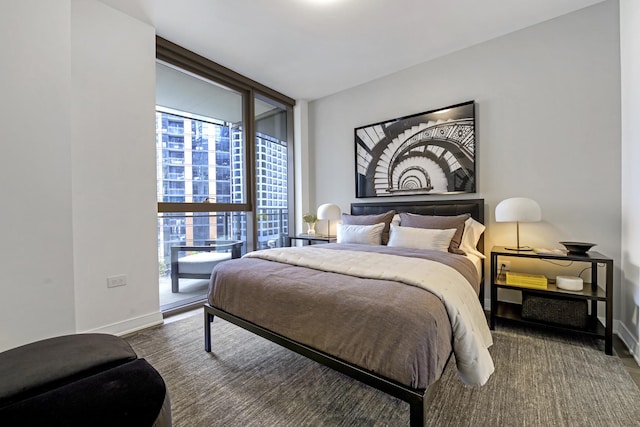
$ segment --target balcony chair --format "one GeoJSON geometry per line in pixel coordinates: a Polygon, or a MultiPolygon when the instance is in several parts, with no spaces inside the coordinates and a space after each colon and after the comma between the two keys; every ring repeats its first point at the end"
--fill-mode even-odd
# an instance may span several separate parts
{"type": "Polygon", "coordinates": [[[171,281],[172,293],[179,293],[179,278],[202,279],[209,279],[213,269],[218,263],[232,259],[240,258],[242,246],[244,242],[240,240],[206,240],[204,246],[175,246],[171,247],[171,281]],[[179,257],[179,252],[192,252],[196,251],[199,253],[179,257]]]}

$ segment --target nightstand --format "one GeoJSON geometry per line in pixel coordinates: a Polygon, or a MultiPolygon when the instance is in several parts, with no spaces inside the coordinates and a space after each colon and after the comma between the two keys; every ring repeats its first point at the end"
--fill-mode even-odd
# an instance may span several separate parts
{"type": "Polygon", "coordinates": [[[529,325],[537,325],[560,330],[576,332],[605,339],[605,351],[607,355],[612,355],[613,295],[613,259],[594,251],[590,251],[584,254],[562,254],[536,253],[532,251],[525,251],[509,250],[501,246],[494,246],[491,251],[491,299],[490,328],[495,329],[496,319],[501,318],[529,325]],[[584,263],[591,269],[592,283],[585,283],[582,290],[576,291],[569,291],[558,288],[551,279],[545,290],[506,284],[504,274],[499,274],[500,258],[511,257],[541,260],[569,261],[584,263]],[[530,295],[557,300],[576,301],[581,300],[586,301],[590,307],[585,327],[576,327],[522,318],[522,305],[500,301],[497,294],[499,288],[516,290],[530,295]],[[604,289],[598,286],[598,264],[603,264],[606,269],[604,289]],[[605,303],[605,325],[598,318],[598,309],[597,304],[600,300],[605,303]]]}
{"type": "Polygon", "coordinates": [[[336,237],[320,236],[316,236],[305,234],[300,234],[296,236],[285,236],[285,246],[292,246],[296,240],[302,241],[303,245],[317,244],[330,243],[336,243],[336,237]]]}

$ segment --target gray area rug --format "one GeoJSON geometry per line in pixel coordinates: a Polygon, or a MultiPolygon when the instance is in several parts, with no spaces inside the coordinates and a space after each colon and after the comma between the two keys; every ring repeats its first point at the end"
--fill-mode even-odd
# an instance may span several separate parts
{"type": "MultiPolygon", "coordinates": [[[[140,357],[144,357],[161,373],[169,389],[175,426],[409,426],[409,408],[407,404],[217,318],[212,325],[212,353],[205,353],[203,346],[203,315],[198,315],[136,333],[126,337],[140,357]]],[[[497,369],[485,387],[469,387],[462,384],[455,371],[455,363],[450,363],[437,387],[435,397],[428,411],[427,426],[640,426],[640,392],[618,358],[604,355],[601,341],[569,336],[544,334],[537,330],[516,329],[503,326],[494,331],[494,346],[490,349],[497,369]]]]}

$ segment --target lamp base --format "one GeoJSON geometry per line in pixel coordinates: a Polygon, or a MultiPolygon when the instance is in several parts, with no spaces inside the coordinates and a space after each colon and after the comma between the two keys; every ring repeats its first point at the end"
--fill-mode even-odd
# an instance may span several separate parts
{"type": "Polygon", "coordinates": [[[521,246],[517,247],[505,247],[506,250],[515,251],[521,251],[525,252],[529,251],[533,251],[534,249],[529,246],[521,246]]]}

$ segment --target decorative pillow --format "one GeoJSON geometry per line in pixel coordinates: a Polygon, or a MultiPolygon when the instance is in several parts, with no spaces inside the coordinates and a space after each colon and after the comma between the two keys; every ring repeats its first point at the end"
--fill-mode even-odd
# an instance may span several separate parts
{"type": "Polygon", "coordinates": [[[394,209],[387,212],[382,214],[368,215],[352,215],[344,213],[342,215],[342,223],[350,225],[374,225],[380,223],[384,223],[384,228],[382,232],[382,244],[386,245],[389,238],[389,229],[390,225],[395,213],[394,209]]]}
{"type": "Polygon", "coordinates": [[[460,246],[461,250],[468,254],[473,254],[481,258],[485,260],[486,256],[477,250],[477,245],[480,238],[486,227],[481,223],[472,218],[470,218],[465,221],[465,225],[460,246]]]}
{"type": "Polygon", "coordinates": [[[401,223],[401,227],[409,227],[431,229],[449,229],[453,228],[456,230],[450,244],[449,251],[450,252],[464,255],[465,253],[459,248],[461,243],[463,232],[465,225],[465,221],[471,217],[470,214],[465,214],[454,216],[440,216],[420,215],[408,213],[400,213],[401,223]]]}
{"type": "Polygon", "coordinates": [[[387,246],[394,247],[401,247],[419,249],[427,249],[448,252],[451,240],[457,229],[437,229],[417,228],[400,226],[400,227],[391,224],[390,238],[387,246]]]}
{"type": "Polygon", "coordinates": [[[337,243],[354,243],[370,245],[380,245],[382,233],[386,223],[381,223],[373,225],[363,225],[341,224],[339,222],[337,230],[337,243]]]}

